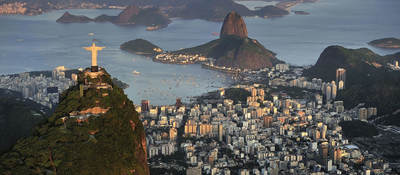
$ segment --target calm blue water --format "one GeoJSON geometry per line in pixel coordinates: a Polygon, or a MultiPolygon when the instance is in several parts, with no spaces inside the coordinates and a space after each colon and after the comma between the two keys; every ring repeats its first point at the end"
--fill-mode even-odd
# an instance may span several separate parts
{"type": "MultiPolygon", "coordinates": [[[[130,84],[130,88],[126,89],[127,94],[135,103],[139,103],[141,99],[149,99],[152,104],[169,104],[174,103],[176,97],[184,97],[198,95],[225,85],[230,82],[230,78],[217,72],[201,69],[199,65],[167,65],[153,62],[149,59],[121,51],[118,46],[126,41],[138,38],[144,38],[167,50],[172,50],[195,46],[217,38],[210,33],[220,31],[221,23],[199,20],[184,20],[176,19],[165,29],[149,32],[143,27],[132,28],[116,26],[109,23],[68,24],[59,24],[54,21],[66,11],[56,11],[39,16],[0,16],[0,74],[6,74],[37,70],[48,70],[60,65],[71,68],[86,67],[90,66],[90,53],[82,49],[83,46],[88,46],[93,38],[99,40],[99,44],[108,47],[104,50],[100,51],[99,64],[104,67],[114,76],[130,84]],[[131,73],[135,70],[142,73],[137,77],[131,73]],[[89,37],[88,33],[95,33],[89,37]]],[[[313,64],[325,47],[336,44],[351,48],[370,47],[365,43],[371,40],[384,37],[400,37],[400,10],[400,0],[321,0],[317,3],[308,3],[295,6],[292,10],[303,10],[311,13],[311,15],[296,15],[292,14],[282,18],[267,19],[259,18],[245,18],[250,37],[258,39],[267,48],[277,53],[279,58],[292,64],[302,65],[313,64]]],[[[115,10],[68,10],[74,14],[81,14],[93,17],[102,14],[116,15],[121,11],[115,10]]],[[[376,52],[383,54],[395,53],[394,51],[371,48],[376,52]]]]}

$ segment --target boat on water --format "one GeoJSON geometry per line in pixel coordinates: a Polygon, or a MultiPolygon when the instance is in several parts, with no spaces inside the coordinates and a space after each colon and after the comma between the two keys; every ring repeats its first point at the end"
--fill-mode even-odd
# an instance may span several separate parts
{"type": "Polygon", "coordinates": [[[153,31],[157,30],[161,28],[159,25],[154,25],[146,27],[146,31],[153,31]]]}
{"type": "Polygon", "coordinates": [[[88,33],[89,36],[93,36],[95,34],[93,33],[88,33]]]}
{"type": "Polygon", "coordinates": [[[131,72],[135,75],[140,75],[141,73],[135,70],[131,72]]]}

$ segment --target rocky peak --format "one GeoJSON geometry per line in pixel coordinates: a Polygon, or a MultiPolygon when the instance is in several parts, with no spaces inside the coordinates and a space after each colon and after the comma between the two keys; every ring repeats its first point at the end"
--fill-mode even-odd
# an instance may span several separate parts
{"type": "Polygon", "coordinates": [[[238,36],[241,38],[247,38],[248,36],[246,25],[243,19],[237,12],[233,11],[232,11],[225,17],[222,28],[221,27],[220,38],[221,38],[225,36],[232,35],[238,36]]]}
{"type": "Polygon", "coordinates": [[[72,16],[67,10],[62,16],[63,17],[65,17],[72,16]]]}
{"type": "Polygon", "coordinates": [[[116,21],[114,22],[119,23],[129,23],[129,20],[134,16],[138,15],[138,14],[140,11],[140,9],[136,6],[131,5],[129,6],[118,15],[116,21]]]}

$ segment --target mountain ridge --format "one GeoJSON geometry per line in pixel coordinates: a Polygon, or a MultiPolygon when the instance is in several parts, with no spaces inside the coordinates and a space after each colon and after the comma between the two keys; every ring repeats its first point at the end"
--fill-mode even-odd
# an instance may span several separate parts
{"type": "Polygon", "coordinates": [[[144,129],[132,102],[127,98],[122,89],[113,84],[110,75],[103,69],[94,77],[89,68],[83,72],[79,72],[78,85],[71,87],[60,95],[60,102],[55,111],[45,122],[36,127],[34,134],[29,137],[21,139],[14,145],[12,149],[4,154],[0,158],[0,171],[6,174],[41,174],[45,173],[70,174],[132,174],[149,175],[149,169],[147,164],[146,143],[144,129]]]}
{"type": "Polygon", "coordinates": [[[338,92],[337,100],[343,100],[346,108],[351,108],[356,106],[360,103],[366,103],[367,106],[373,106],[378,107],[378,115],[390,114],[400,108],[400,72],[393,70],[387,65],[400,57],[400,52],[394,54],[382,56],[377,54],[366,48],[354,49],[348,49],[341,46],[328,46],[321,54],[315,65],[303,72],[303,76],[311,78],[320,78],[326,81],[335,81],[336,77],[336,69],[341,68],[346,69],[346,76],[345,89],[338,92]]]}
{"type": "Polygon", "coordinates": [[[249,10],[246,6],[236,3],[232,0],[220,0],[216,1],[210,0],[148,0],[145,1],[141,0],[117,0],[113,1],[103,0],[98,1],[86,0],[81,1],[75,0],[66,1],[60,0],[51,0],[53,1],[46,0],[40,1],[18,0],[9,0],[2,3],[0,1],[0,7],[4,6],[4,13],[7,14],[15,14],[13,13],[28,15],[36,15],[53,10],[72,9],[107,9],[127,7],[127,6],[132,5],[143,7],[157,7],[161,9],[170,17],[179,17],[187,19],[202,19],[212,21],[222,21],[226,13],[233,10],[238,12],[245,16],[276,17],[284,16],[290,14],[286,9],[274,6],[266,6],[258,10],[249,10]],[[15,9],[19,9],[17,12],[8,10],[9,5],[15,9]]]}
{"type": "Polygon", "coordinates": [[[56,20],[56,22],[61,23],[79,23],[100,22],[110,22],[117,25],[124,26],[128,26],[143,25],[149,27],[157,27],[157,29],[167,27],[171,20],[166,17],[158,8],[140,8],[136,6],[129,6],[126,8],[116,16],[102,15],[98,16],[93,19],[82,15],[73,15],[66,11],[61,17],[56,20]]]}
{"type": "Polygon", "coordinates": [[[6,151],[17,142],[18,139],[29,136],[36,125],[46,119],[50,113],[50,109],[40,104],[28,99],[23,98],[22,93],[18,92],[7,89],[0,88],[0,153],[6,151]]]}

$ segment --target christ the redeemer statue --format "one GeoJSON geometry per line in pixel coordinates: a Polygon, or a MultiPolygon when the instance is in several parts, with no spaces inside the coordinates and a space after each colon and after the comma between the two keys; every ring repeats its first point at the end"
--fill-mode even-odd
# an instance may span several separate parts
{"type": "Polygon", "coordinates": [[[97,57],[97,52],[103,49],[104,48],[106,47],[99,47],[94,44],[96,43],[93,43],[91,47],[83,47],[85,50],[90,51],[91,51],[92,55],[92,62],[91,71],[94,72],[98,72],[97,57]]]}

